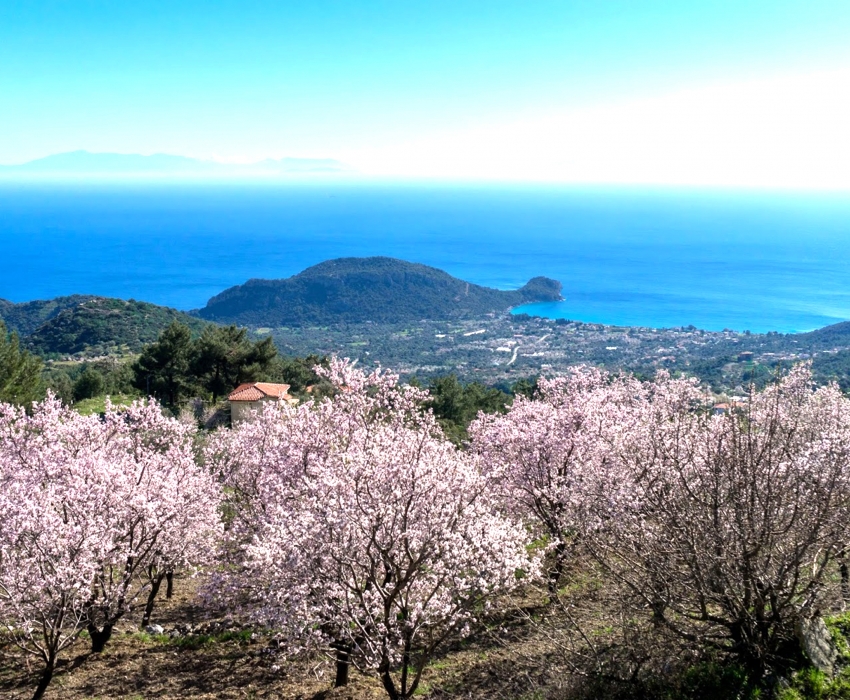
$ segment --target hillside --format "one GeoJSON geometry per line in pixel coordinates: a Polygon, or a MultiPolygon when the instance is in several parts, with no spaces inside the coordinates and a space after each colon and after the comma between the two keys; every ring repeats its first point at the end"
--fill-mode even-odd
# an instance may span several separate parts
{"type": "Polygon", "coordinates": [[[20,303],[14,303],[0,298],[0,317],[10,331],[15,331],[21,336],[28,336],[44,323],[54,318],[65,309],[72,308],[96,298],[91,295],[72,295],[45,300],[38,300],[20,303]]]}
{"type": "Polygon", "coordinates": [[[30,349],[42,355],[60,354],[67,355],[82,353],[96,355],[118,352],[139,352],[144,344],[154,341],[162,330],[175,320],[188,324],[195,330],[201,329],[205,322],[174,309],[145,302],[79,295],[50,300],[13,304],[4,300],[0,301],[0,315],[10,329],[17,331],[30,349]]]}
{"type": "Polygon", "coordinates": [[[465,318],[503,311],[524,303],[560,299],[561,284],[557,281],[538,276],[516,291],[502,291],[468,283],[432,267],[385,257],[366,258],[340,258],[315,265],[290,278],[277,280],[252,279],[244,284],[228,289],[208,301],[207,306],[197,312],[200,317],[211,321],[259,326],[321,326],[342,323],[393,323],[432,319],[465,318]]]}
{"type": "Polygon", "coordinates": [[[803,344],[807,346],[822,348],[826,348],[850,344],[850,322],[844,321],[821,328],[810,332],[798,334],[794,337],[803,344]]]}

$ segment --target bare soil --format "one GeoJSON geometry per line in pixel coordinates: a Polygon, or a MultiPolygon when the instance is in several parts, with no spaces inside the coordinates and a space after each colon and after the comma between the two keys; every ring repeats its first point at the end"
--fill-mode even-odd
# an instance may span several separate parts
{"type": "MultiPolygon", "coordinates": [[[[286,659],[270,636],[244,629],[210,635],[194,633],[172,637],[146,634],[139,630],[140,611],[123,618],[103,653],[88,654],[88,638],[82,638],[64,655],[45,697],[49,700],[163,699],[172,700],[187,698],[208,699],[267,698],[301,700],[377,700],[387,697],[378,679],[353,669],[348,687],[333,689],[334,665],[327,658],[286,659]]],[[[469,639],[457,640],[427,668],[417,695],[443,700],[481,698],[500,700],[541,700],[557,694],[562,671],[544,632],[529,623],[527,613],[516,612],[481,626],[469,639]]],[[[222,620],[209,618],[196,599],[197,580],[176,579],[173,599],[159,598],[151,623],[161,625],[167,633],[191,624],[196,630],[224,625],[222,620]]],[[[32,696],[41,669],[38,659],[22,657],[14,647],[0,643],[0,699],[26,700],[32,696]]]]}

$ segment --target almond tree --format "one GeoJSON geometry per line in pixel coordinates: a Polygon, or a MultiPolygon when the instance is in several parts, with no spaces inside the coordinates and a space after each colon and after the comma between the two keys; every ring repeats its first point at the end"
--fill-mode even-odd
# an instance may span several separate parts
{"type": "Polygon", "coordinates": [[[155,401],[137,401],[130,407],[116,412],[109,405],[93,441],[106,455],[110,470],[101,472],[99,476],[108,482],[111,501],[108,507],[108,520],[113,533],[110,554],[103,561],[95,581],[87,610],[88,630],[92,640],[92,651],[101,651],[110,638],[114,626],[136,602],[147,594],[143,625],[149,621],[155,597],[165,576],[179,568],[196,566],[206,562],[214,550],[220,527],[220,488],[210,473],[196,462],[193,442],[195,429],[165,416],[155,401]]]}
{"type": "Polygon", "coordinates": [[[93,652],[103,648],[115,623],[151,585],[139,575],[160,562],[172,567],[197,563],[213,546],[210,538],[218,532],[218,487],[214,479],[195,463],[189,433],[174,420],[164,418],[155,402],[139,402],[119,412],[108,406],[104,418],[80,416],[50,397],[33,408],[32,417],[8,405],[0,405],[0,617],[15,645],[44,661],[44,671],[34,697],[41,697],[53,674],[59,654],[73,643],[83,628],[90,632],[93,652]]]}
{"type": "Polygon", "coordinates": [[[507,506],[533,523],[554,543],[553,581],[567,544],[579,542],[632,596],[635,616],[649,610],[654,623],[693,643],[735,656],[756,684],[769,670],[783,671],[799,662],[801,654],[794,627],[840,601],[839,583],[833,581],[835,567],[843,572],[847,520],[850,515],[850,403],[834,385],[814,390],[809,368],[801,366],[763,392],[752,392],[746,402],[727,413],[714,414],[711,398],[693,380],[673,379],[662,372],[652,383],[607,376],[595,370],[579,369],[567,378],[541,382],[541,397],[534,401],[518,399],[507,415],[482,417],[470,428],[475,448],[487,464],[507,506]]]}
{"type": "Polygon", "coordinates": [[[86,607],[94,577],[109,549],[104,533],[109,530],[104,517],[110,494],[90,476],[103,468],[101,456],[82,448],[76,459],[68,459],[61,443],[72,431],[67,424],[71,417],[57,402],[49,400],[35,407],[33,418],[7,404],[0,404],[0,618],[11,641],[25,652],[41,660],[45,666],[33,698],[42,697],[53,675],[59,655],[74,642],[86,625],[86,607]],[[87,498],[83,502],[76,483],[87,489],[87,498]]]}
{"type": "Polygon", "coordinates": [[[612,529],[607,542],[600,538],[595,551],[611,572],[631,588],[642,605],[651,610],[656,623],[689,640],[735,655],[756,683],[770,670],[782,671],[799,662],[799,646],[794,633],[797,623],[828,607],[835,592],[828,575],[845,548],[850,495],[850,404],[835,385],[813,390],[809,368],[799,365],[785,378],[761,392],[752,392],[744,405],[726,414],[714,415],[707,397],[681,381],[666,380],[655,384],[653,396],[634,425],[629,448],[621,453],[635,491],[635,509],[612,529]]]}
{"type": "Polygon", "coordinates": [[[518,396],[506,415],[482,415],[469,427],[473,449],[478,453],[499,493],[502,502],[510,512],[534,525],[537,536],[548,543],[552,561],[549,571],[549,588],[554,593],[573,546],[585,540],[582,536],[594,531],[606,520],[616,517],[632,501],[632,489],[623,476],[615,447],[622,436],[621,426],[624,412],[644,395],[646,389],[638,382],[626,376],[611,376],[595,368],[579,367],[566,377],[540,380],[536,399],[518,396]]]}
{"type": "Polygon", "coordinates": [[[378,674],[390,698],[409,698],[416,690],[427,662],[449,635],[464,632],[493,596],[512,590],[536,565],[525,553],[523,526],[497,512],[488,493],[488,484],[475,463],[444,439],[432,415],[420,408],[428,393],[398,384],[396,376],[377,372],[367,375],[336,359],[325,373],[337,387],[336,397],[294,408],[269,407],[253,422],[221,435],[210,447],[217,463],[229,469],[228,479],[240,503],[230,534],[230,554],[239,567],[231,589],[254,616],[281,629],[293,645],[333,650],[337,659],[337,686],[346,683],[349,662],[378,674]]]}

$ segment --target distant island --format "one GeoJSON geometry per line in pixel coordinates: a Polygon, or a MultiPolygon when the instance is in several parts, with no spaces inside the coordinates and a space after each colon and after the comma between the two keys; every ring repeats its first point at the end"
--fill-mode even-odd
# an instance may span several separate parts
{"type": "Polygon", "coordinates": [[[100,153],[80,150],[57,154],[16,165],[0,165],[0,179],[71,178],[96,178],[100,177],[139,178],[248,178],[289,177],[296,175],[352,174],[357,171],[337,160],[328,158],[295,158],[267,159],[247,164],[223,163],[167,154],[142,155],[138,154],[100,153]]]}
{"type": "Polygon", "coordinates": [[[290,278],[274,280],[254,279],[226,290],[209,300],[206,306],[195,313],[202,318],[213,322],[272,327],[291,326],[321,326],[338,323],[395,323],[434,319],[470,318],[496,312],[504,312],[515,306],[536,301],[556,301],[561,299],[561,283],[545,277],[535,277],[518,290],[504,291],[481,286],[458,279],[441,270],[421,264],[385,257],[333,259],[313,266],[290,278]]]}

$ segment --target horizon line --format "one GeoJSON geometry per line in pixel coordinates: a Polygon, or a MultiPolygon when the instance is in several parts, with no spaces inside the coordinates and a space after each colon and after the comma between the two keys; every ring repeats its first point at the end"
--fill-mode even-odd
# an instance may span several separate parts
{"type": "Polygon", "coordinates": [[[850,194],[850,185],[809,185],[797,183],[731,183],[687,181],[683,182],[664,181],[575,179],[482,177],[466,177],[431,175],[400,175],[374,174],[357,170],[314,170],[262,174],[208,173],[118,173],[5,173],[0,170],[0,185],[112,185],[155,184],[190,185],[261,185],[333,184],[397,186],[427,186],[464,187],[568,188],[598,190],[609,189],[751,193],[850,194]]]}

